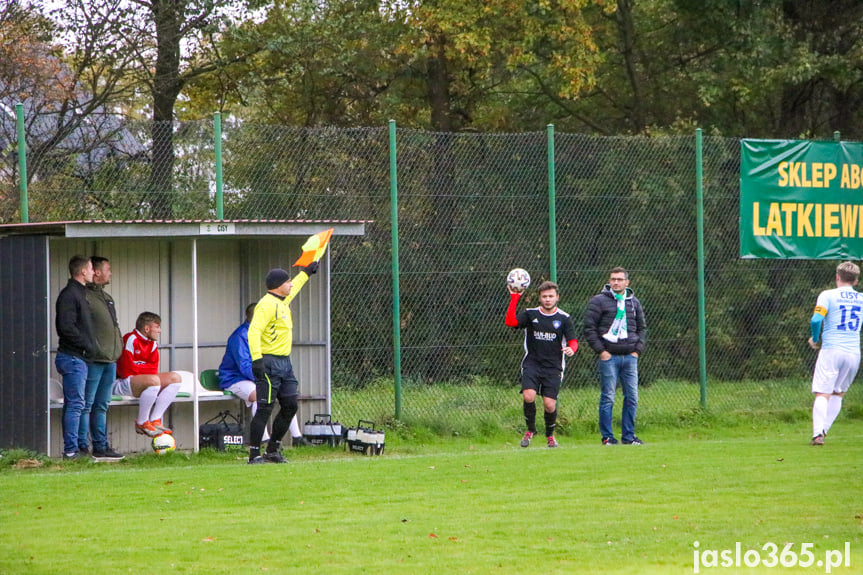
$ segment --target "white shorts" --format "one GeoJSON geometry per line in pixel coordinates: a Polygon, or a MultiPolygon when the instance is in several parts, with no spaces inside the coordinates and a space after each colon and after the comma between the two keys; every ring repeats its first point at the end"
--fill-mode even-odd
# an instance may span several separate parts
{"type": "Polygon", "coordinates": [[[256,391],[256,385],[253,381],[243,380],[231,385],[226,389],[245,401],[247,407],[251,406],[252,402],[248,399],[251,394],[256,391]]]}
{"type": "Polygon", "coordinates": [[[113,395],[124,396],[133,396],[130,380],[132,376],[122,379],[116,379],[113,385],[112,392],[113,395]]]}
{"type": "Polygon", "coordinates": [[[850,353],[846,351],[831,349],[820,349],[816,363],[812,383],[812,392],[826,394],[847,392],[855,377],[859,368],[861,357],[859,353],[850,353]]]}

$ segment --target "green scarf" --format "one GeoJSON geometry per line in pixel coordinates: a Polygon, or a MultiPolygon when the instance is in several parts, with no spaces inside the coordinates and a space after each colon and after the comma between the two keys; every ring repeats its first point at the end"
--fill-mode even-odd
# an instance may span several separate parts
{"type": "Polygon", "coordinates": [[[625,290],[623,294],[614,293],[617,308],[614,320],[608,332],[602,336],[606,340],[614,344],[619,340],[628,338],[626,311],[625,306],[626,294],[625,290]]]}

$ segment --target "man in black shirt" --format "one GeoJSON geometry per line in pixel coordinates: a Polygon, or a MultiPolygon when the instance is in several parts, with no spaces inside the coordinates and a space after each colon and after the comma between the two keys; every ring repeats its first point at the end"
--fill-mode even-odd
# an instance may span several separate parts
{"type": "Polygon", "coordinates": [[[557,307],[559,296],[557,284],[547,281],[539,285],[540,307],[530,308],[516,314],[516,308],[522,293],[509,286],[510,301],[505,320],[506,326],[525,330],[525,353],[521,366],[523,407],[527,429],[521,441],[521,447],[528,447],[533,436],[537,433],[535,421],[536,417],[535,397],[539,393],[543,398],[546,439],[548,447],[557,447],[558,443],[554,436],[557,416],[556,404],[565,366],[565,357],[573,356],[579,347],[570,315],[557,307]]]}
{"type": "Polygon", "coordinates": [[[96,354],[97,346],[94,337],[90,309],[86,297],[86,284],[92,281],[94,272],[90,258],[77,255],[71,258],[69,264],[70,277],[66,286],[60,292],[56,301],[56,311],[55,324],[59,338],[55,366],[62,379],[64,399],[63,416],[64,459],[72,460],[80,458],[79,447],[79,429],[85,404],[85,389],[88,372],[87,361],[96,354]]]}

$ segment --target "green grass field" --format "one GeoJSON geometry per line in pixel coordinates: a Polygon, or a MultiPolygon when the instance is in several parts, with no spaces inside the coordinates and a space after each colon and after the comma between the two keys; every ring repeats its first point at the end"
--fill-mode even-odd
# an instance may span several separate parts
{"type": "MultiPolygon", "coordinates": [[[[863,573],[863,500],[860,487],[863,441],[859,418],[841,417],[822,448],[808,447],[808,421],[788,423],[755,419],[729,427],[652,425],[640,433],[648,445],[603,447],[595,434],[561,436],[561,448],[551,451],[540,442],[526,450],[518,447],[518,435],[500,432],[471,439],[387,432],[387,453],[375,459],[322,447],[290,451],[291,465],[245,466],[245,452],[143,455],[112,464],[51,462],[31,470],[9,466],[13,454],[7,453],[0,468],[0,574],[179,573],[558,573],[681,574],[694,572],[695,541],[699,551],[734,549],[736,542],[769,560],[765,545],[772,543],[799,553],[803,544],[811,543],[815,562],[850,543],[851,565],[832,568],[832,573],[863,573]]],[[[809,567],[700,567],[700,573],[826,573],[826,567],[809,567]]]]}

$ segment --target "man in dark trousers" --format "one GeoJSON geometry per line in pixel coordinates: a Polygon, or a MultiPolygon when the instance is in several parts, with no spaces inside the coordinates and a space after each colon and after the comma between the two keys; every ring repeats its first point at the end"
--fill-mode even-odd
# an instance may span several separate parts
{"type": "MultiPolygon", "coordinates": [[[[229,391],[244,401],[251,410],[252,418],[257,413],[257,399],[255,379],[252,369],[252,363],[248,341],[248,335],[249,327],[254,315],[256,303],[252,303],[247,306],[245,311],[246,321],[234,330],[227,340],[225,353],[218,370],[219,384],[221,389],[229,391]]],[[[309,446],[313,444],[303,436],[295,414],[291,421],[290,428],[292,439],[292,446],[309,446]]],[[[265,429],[262,442],[269,441],[269,436],[265,429]]]]}
{"type": "Polygon", "coordinates": [[[82,455],[79,451],[79,440],[84,438],[78,438],[82,415],[85,405],[85,389],[88,372],[87,361],[96,354],[96,345],[93,335],[92,321],[89,307],[86,297],[86,284],[93,280],[93,267],[89,258],[76,254],[70,259],[69,266],[70,279],[59,294],[56,303],[55,327],[59,337],[55,365],[62,379],[64,401],[63,410],[63,437],[64,447],[63,458],[67,460],[79,459],[82,455]]]}
{"type": "Polygon", "coordinates": [[[248,341],[256,387],[257,410],[250,424],[250,454],[248,464],[272,463],[288,463],[280,451],[281,442],[298,410],[299,383],[294,374],[290,356],[292,344],[292,316],[289,304],[309,279],[318,269],[318,262],[313,261],[292,279],[286,270],[279,268],[271,269],[266,277],[267,292],[256,305],[248,332],[248,341]],[[277,399],[281,408],[274,422],[266,453],[261,455],[260,448],[265,428],[277,399]]]}
{"type": "Polygon", "coordinates": [[[590,346],[598,355],[598,364],[601,386],[601,395],[599,405],[599,424],[603,445],[613,445],[619,443],[612,432],[612,417],[617,381],[620,380],[624,395],[621,440],[624,444],[643,445],[642,441],[635,435],[635,424],[638,399],[638,359],[644,350],[647,327],[643,307],[629,287],[629,274],[623,267],[615,267],[610,272],[609,282],[600,293],[590,300],[584,316],[584,336],[590,346]]]}
{"type": "Polygon", "coordinates": [[[538,286],[540,306],[536,308],[529,308],[517,314],[516,309],[521,293],[509,285],[510,301],[504,322],[508,327],[524,329],[526,353],[521,363],[523,410],[527,429],[521,441],[521,447],[528,447],[536,432],[536,410],[535,399],[538,393],[543,399],[545,432],[548,447],[557,448],[558,443],[554,435],[557,416],[557,400],[565,367],[565,358],[574,355],[578,348],[574,327],[569,314],[558,308],[559,293],[557,284],[547,281],[538,286]]]}

